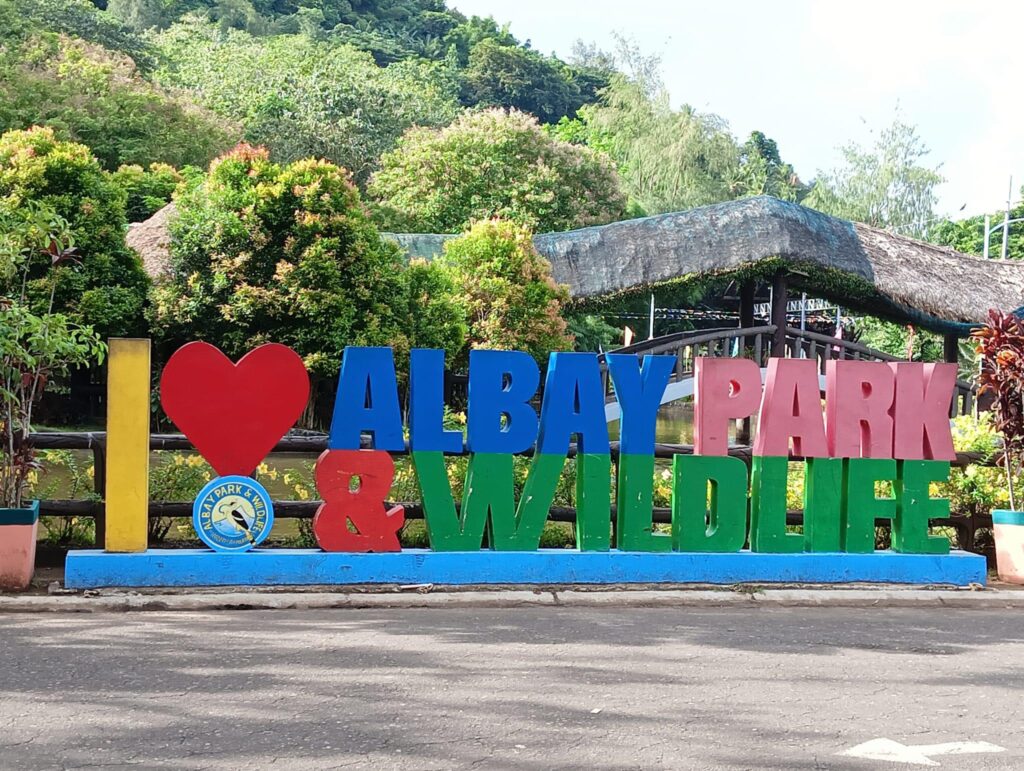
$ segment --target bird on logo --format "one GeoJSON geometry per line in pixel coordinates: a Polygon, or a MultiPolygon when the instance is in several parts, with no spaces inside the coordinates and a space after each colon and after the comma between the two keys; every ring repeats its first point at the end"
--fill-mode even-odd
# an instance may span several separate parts
{"type": "Polygon", "coordinates": [[[238,528],[245,532],[247,538],[251,544],[255,544],[255,538],[252,533],[249,525],[243,513],[234,507],[230,513],[231,518],[238,528]]]}
{"type": "Polygon", "coordinates": [[[240,508],[237,501],[230,498],[225,498],[220,504],[217,509],[222,519],[226,519],[232,522],[235,527],[245,533],[246,537],[251,544],[255,545],[256,540],[253,534],[249,523],[244,513],[240,508]]]}

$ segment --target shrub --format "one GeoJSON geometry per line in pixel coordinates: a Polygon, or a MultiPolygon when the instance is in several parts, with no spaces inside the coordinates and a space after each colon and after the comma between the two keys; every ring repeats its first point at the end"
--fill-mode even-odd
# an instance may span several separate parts
{"type": "MultiPolygon", "coordinates": [[[[78,268],[63,275],[54,295],[54,310],[67,315],[72,323],[91,325],[102,337],[139,335],[145,331],[143,311],[148,282],[138,256],[125,245],[125,195],[102,170],[88,148],[83,145],[59,141],[51,128],[37,128],[26,131],[14,131],[0,136],[0,205],[15,209],[33,203],[51,210],[67,222],[80,264],[78,268]]],[[[48,274],[52,255],[36,249],[29,263],[27,294],[29,306],[39,313],[48,305],[51,288],[48,274]]]]}
{"type": "Polygon", "coordinates": [[[412,128],[403,136],[395,150],[383,156],[380,170],[373,175],[367,190],[377,203],[378,215],[386,228],[411,232],[453,233],[467,228],[473,220],[495,217],[516,220],[538,231],[555,231],[610,222],[623,216],[626,202],[610,159],[592,149],[563,142],[542,130],[536,119],[522,112],[493,109],[465,113],[444,129],[412,128]]]}
{"type": "Polygon", "coordinates": [[[446,242],[441,263],[450,274],[462,297],[468,320],[468,342],[471,347],[521,350],[528,351],[543,365],[551,351],[572,349],[572,340],[559,313],[569,297],[567,288],[555,283],[551,276],[549,263],[535,250],[529,228],[508,221],[489,220],[476,223],[466,234],[446,242]]]}
{"type": "Polygon", "coordinates": [[[112,181],[126,193],[127,198],[126,211],[128,222],[137,223],[145,220],[169,203],[174,192],[185,180],[183,174],[168,164],[151,164],[148,169],[135,165],[124,165],[111,175],[112,181]]]}
{"type": "Polygon", "coordinates": [[[5,289],[0,294],[0,508],[21,508],[39,465],[34,447],[29,440],[36,405],[55,378],[67,375],[70,369],[101,361],[106,347],[91,328],[74,323],[65,314],[53,312],[57,289],[72,269],[74,258],[73,236],[66,220],[38,202],[29,201],[16,205],[0,197],[0,284],[5,289]],[[33,267],[32,255],[46,254],[45,273],[30,283],[28,277],[33,267]],[[37,310],[27,304],[29,284],[44,295],[37,310]]]}
{"type": "Polygon", "coordinates": [[[993,397],[994,427],[1002,437],[1002,457],[1008,490],[1008,501],[1011,509],[1018,510],[1015,485],[1024,465],[1024,323],[1015,315],[991,309],[988,324],[972,332],[972,337],[977,343],[976,353],[984,357],[979,382],[979,396],[989,392],[993,397]]]}
{"type": "MultiPolygon", "coordinates": [[[[444,294],[444,286],[427,281],[417,284],[420,291],[412,308],[407,300],[409,289],[397,246],[382,239],[364,212],[357,191],[344,170],[326,161],[306,160],[286,165],[271,163],[267,150],[243,145],[213,163],[206,180],[183,191],[178,200],[179,216],[171,228],[171,278],[153,292],[155,334],[167,345],[176,346],[194,338],[211,341],[233,358],[268,340],[288,345],[302,355],[311,373],[335,376],[345,345],[392,345],[399,362],[417,340],[409,312],[414,309],[441,328],[444,318],[461,313],[444,294]]],[[[431,343],[448,343],[453,350],[462,344],[457,322],[453,327],[432,329],[431,343]]]]}
{"type": "MultiPolygon", "coordinates": [[[[949,497],[952,511],[967,516],[987,515],[994,509],[1010,507],[1009,489],[1006,483],[1005,471],[996,466],[972,464],[962,468],[951,468],[949,483],[945,486],[945,494],[949,497]]],[[[976,417],[962,416],[953,419],[953,437],[955,449],[959,452],[978,453],[988,458],[998,457],[1001,447],[1000,437],[995,429],[992,414],[985,412],[976,417]]],[[[1022,475],[1018,469],[1014,480],[1016,489],[1021,489],[1022,475]]]]}

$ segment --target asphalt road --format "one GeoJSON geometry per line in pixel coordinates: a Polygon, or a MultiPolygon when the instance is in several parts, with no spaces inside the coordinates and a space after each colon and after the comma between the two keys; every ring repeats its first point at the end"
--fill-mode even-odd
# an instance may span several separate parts
{"type": "Polygon", "coordinates": [[[569,769],[848,769],[921,767],[846,757],[836,754],[868,740],[886,738],[909,746],[980,740],[1006,748],[1002,753],[934,757],[943,769],[1024,769],[1024,733],[1021,728],[1024,687],[1024,613],[963,610],[536,608],[509,609],[274,611],[0,616],[0,767],[7,769],[118,767],[166,768],[569,769]]]}

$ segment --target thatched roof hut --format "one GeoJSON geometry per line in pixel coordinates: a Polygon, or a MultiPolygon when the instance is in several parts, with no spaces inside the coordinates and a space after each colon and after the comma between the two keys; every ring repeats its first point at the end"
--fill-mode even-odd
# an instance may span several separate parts
{"type": "MultiPolygon", "coordinates": [[[[1024,261],[986,260],[826,215],[799,205],[768,197],[757,197],[673,213],[559,233],[538,234],[534,240],[537,250],[551,261],[554,279],[567,285],[574,297],[585,298],[644,289],[674,281],[699,281],[716,275],[768,274],[783,266],[789,269],[789,285],[848,307],[943,332],[963,334],[972,326],[984,321],[989,308],[1015,312],[1024,306],[1024,261]]],[[[169,207],[141,226],[148,239],[140,250],[151,275],[159,275],[167,266],[166,239],[155,238],[149,224],[162,217],[163,231],[174,210],[169,207]]],[[[429,258],[439,253],[449,235],[389,234],[409,255],[429,258]]]]}
{"type": "Polygon", "coordinates": [[[144,222],[130,224],[126,237],[127,245],[138,253],[142,259],[145,271],[154,281],[164,277],[170,269],[170,245],[169,222],[178,214],[175,205],[170,203],[144,222]]]}

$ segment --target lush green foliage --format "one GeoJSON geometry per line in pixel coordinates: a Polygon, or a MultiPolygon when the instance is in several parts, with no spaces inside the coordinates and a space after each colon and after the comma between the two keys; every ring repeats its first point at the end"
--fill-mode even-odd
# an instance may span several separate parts
{"type": "MultiPolygon", "coordinates": [[[[143,307],[149,283],[137,255],[125,246],[125,194],[111,180],[85,146],[58,140],[51,128],[9,132],[0,137],[0,205],[15,209],[35,202],[67,221],[81,264],[75,271],[67,272],[57,286],[54,309],[69,316],[72,322],[92,325],[103,337],[139,335],[144,331],[143,307]]],[[[35,314],[42,313],[48,305],[52,288],[49,253],[37,252],[30,257],[26,298],[35,314]]]]}
{"type": "Polygon", "coordinates": [[[118,22],[114,17],[101,13],[87,0],[0,0],[0,41],[16,40],[39,33],[60,34],[83,40],[130,57],[141,70],[148,71],[155,65],[156,54],[152,47],[131,29],[118,22]]]}
{"type": "Polygon", "coordinates": [[[601,316],[576,312],[565,314],[568,332],[574,338],[575,350],[586,352],[602,352],[622,346],[623,330],[605,322],[601,316]]]}
{"type": "Polygon", "coordinates": [[[585,147],[568,144],[545,133],[535,119],[519,111],[491,110],[466,112],[451,125],[443,129],[413,128],[401,139],[396,150],[385,155],[367,190],[377,200],[380,219],[387,228],[410,232],[458,232],[475,220],[496,216],[518,221],[540,231],[560,230],[612,221],[622,216],[625,203],[614,168],[605,156],[585,147]]]}
{"type": "Polygon", "coordinates": [[[315,41],[303,36],[256,37],[241,31],[222,32],[217,26],[193,21],[176,25],[156,38],[169,62],[158,74],[161,83],[192,90],[207,107],[244,125],[247,140],[269,147],[276,161],[286,162],[308,157],[324,158],[345,167],[361,181],[373,170],[380,155],[393,147],[399,136],[412,125],[439,126],[451,121],[457,110],[457,82],[444,65],[409,60],[381,69],[369,55],[349,46],[315,41]]]}
{"type": "MultiPolygon", "coordinates": [[[[185,176],[173,167],[166,164],[151,164],[148,169],[135,165],[121,166],[111,177],[112,181],[126,193],[127,197],[126,215],[129,222],[142,222],[168,203],[176,189],[185,182],[185,176]]],[[[198,171],[190,168],[189,173],[195,175],[198,171]]]]}
{"type": "Polygon", "coordinates": [[[418,347],[444,349],[452,354],[459,351],[464,344],[468,332],[465,309],[452,276],[438,264],[421,260],[412,260],[402,272],[400,290],[391,298],[391,308],[401,322],[409,343],[418,347]]]}
{"type": "Polygon", "coordinates": [[[580,86],[574,82],[572,71],[564,63],[529,49],[503,44],[491,37],[475,45],[471,50],[468,66],[464,74],[463,100],[468,104],[514,108],[533,114],[546,123],[556,121],[563,116],[572,116],[582,104],[580,86]]]}
{"type": "MultiPolygon", "coordinates": [[[[0,297],[0,508],[20,508],[38,465],[34,449],[27,440],[32,428],[33,409],[53,377],[67,374],[70,367],[87,364],[103,356],[104,346],[90,328],[77,325],[64,314],[52,312],[56,290],[73,262],[74,238],[67,222],[51,209],[34,202],[23,203],[0,197],[0,269],[4,290],[0,297]],[[33,256],[40,253],[46,254],[48,272],[34,284],[45,283],[48,290],[46,304],[37,314],[28,305],[29,274],[33,267],[33,256]]],[[[0,159],[3,152],[3,143],[0,139],[0,159]]]]}
{"type": "Polygon", "coordinates": [[[215,21],[221,29],[239,29],[255,35],[301,34],[308,38],[349,45],[369,53],[380,66],[419,58],[447,62],[459,72],[464,105],[515,107],[535,114],[546,121],[573,114],[580,105],[594,100],[609,78],[605,67],[571,67],[556,58],[539,53],[524,45],[491,18],[467,17],[438,0],[289,0],[282,2],[254,0],[94,0],[129,29],[166,28],[192,10],[205,20],[215,21]]]}
{"type": "MultiPolygon", "coordinates": [[[[964,468],[952,468],[945,491],[951,501],[951,510],[960,514],[973,516],[990,514],[993,509],[1005,509],[1011,506],[1005,471],[996,466],[972,464],[964,468]]],[[[977,417],[969,416],[959,416],[953,420],[953,433],[954,447],[958,452],[977,453],[988,459],[998,459],[1001,444],[1000,437],[995,428],[992,413],[984,412],[977,417]]],[[[1022,477],[1019,469],[1015,472],[1013,490],[1022,489],[1022,477]]]]}
{"type": "Polygon", "coordinates": [[[668,94],[664,90],[651,97],[642,84],[630,81],[623,76],[616,76],[600,104],[582,111],[590,144],[607,150],[619,165],[630,200],[644,213],[651,214],[681,210],[733,198],[731,184],[739,168],[739,152],[723,121],[718,116],[701,114],[686,105],[677,112],[670,107],[668,94]]]}
{"type": "Polygon", "coordinates": [[[652,214],[682,210],[739,197],[764,194],[795,201],[804,190],[792,167],[782,161],[775,142],[760,132],[754,132],[742,147],[737,144],[724,121],[716,115],[700,113],[687,105],[674,111],[657,74],[657,62],[643,62],[633,68],[638,71],[634,77],[616,74],[598,103],[582,108],[576,120],[563,119],[551,130],[565,141],[584,143],[608,153],[617,163],[634,214],[652,214]]]}
{"type": "Polygon", "coordinates": [[[807,191],[799,179],[793,167],[782,160],[776,142],[759,131],[754,131],[740,149],[739,166],[734,191],[742,195],[768,195],[785,200],[795,201],[804,197],[807,191]]]}
{"type": "Polygon", "coordinates": [[[60,138],[85,143],[108,170],[125,163],[147,165],[154,162],[206,165],[214,155],[232,145],[240,131],[228,122],[166,93],[143,78],[129,57],[80,40],[43,35],[0,49],[0,131],[46,125],[54,128],[60,138]]]}
{"type": "Polygon", "coordinates": [[[400,361],[411,345],[421,342],[414,336],[429,326],[427,343],[454,350],[461,346],[461,313],[445,293],[447,286],[426,267],[404,272],[397,247],[383,240],[365,214],[357,192],[342,169],[325,161],[307,160],[283,166],[270,161],[266,151],[243,145],[212,164],[208,179],[182,193],[178,201],[179,217],[172,226],[172,280],[154,289],[154,334],[172,347],[193,339],[209,340],[236,358],[262,342],[273,341],[289,345],[302,355],[312,373],[335,375],[345,345],[393,345],[400,361]],[[415,330],[408,312],[414,306],[422,315],[415,330]]]}
{"type": "Polygon", "coordinates": [[[471,347],[525,350],[543,364],[551,351],[571,349],[572,341],[559,311],[568,299],[568,289],[555,283],[550,274],[550,264],[534,250],[530,229],[509,221],[487,220],[476,223],[466,234],[446,242],[441,263],[452,276],[466,309],[468,321],[468,342],[471,347]]]}
{"type": "Polygon", "coordinates": [[[859,342],[869,347],[900,358],[918,361],[934,362],[943,360],[943,339],[938,335],[916,327],[911,330],[904,326],[865,316],[857,321],[856,328],[859,342]]]}
{"type": "Polygon", "coordinates": [[[944,181],[936,168],[923,164],[928,151],[913,126],[898,119],[879,132],[873,146],[868,149],[852,143],[842,148],[846,165],[833,171],[820,173],[814,187],[804,200],[804,204],[830,214],[919,238],[925,237],[933,218],[933,212],[937,199],[935,188],[944,181]]]}
{"type": "MultiPolygon", "coordinates": [[[[935,243],[951,247],[966,254],[982,255],[984,251],[985,219],[984,214],[956,221],[946,220],[938,223],[928,233],[929,240],[935,243]]],[[[1024,228],[1020,222],[1009,223],[1006,256],[1011,259],[1024,259],[1024,228]]],[[[1005,210],[990,214],[989,227],[992,231],[989,241],[990,258],[1001,257],[1003,232],[1002,224],[1006,214],[1005,210]]],[[[1024,202],[1010,209],[1009,220],[1024,219],[1024,202]]]]}

